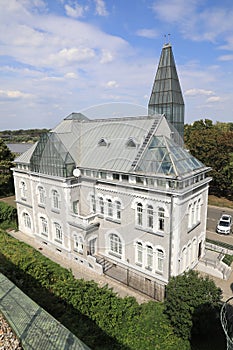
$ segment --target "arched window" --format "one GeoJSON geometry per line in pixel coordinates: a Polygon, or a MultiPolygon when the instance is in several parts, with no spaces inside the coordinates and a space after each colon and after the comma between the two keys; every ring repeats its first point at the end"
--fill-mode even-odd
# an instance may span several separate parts
{"type": "Polygon", "coordinates": [[[110,252],[116,253],[120,255],[122,255],[122,243],[120,237],[116,234],[111,233],[109,237],[110,241],[110,252]]]}
{"type": "Polygon", "coordinates": [[[147,245],[146,248],[146,266],[148,269],[152,269],[153,265],[153,250],[152,246],[147,245]]]}
{"type": "Polygon", "coordinates": [[[110,217],[114,216],[113,215],[113,208],[112,201],[113,200],[109,199],[107,201],[107,215],[110,217]]]}
{"type": "Polygon", "coordinates": [[[63,237],[61,226],[57,223],[54,223],[55,235],[55,241],[59,243],[62,243],[63,237]]]}
{"type": "Polygon", "coordinates": [[[47,236],[48,234],[48,225],[47,221],[44,217],[40,217],[41,233],[42,234],[47,236]]]}
{"type": "Polygon", "coordinates": [[[99,209],[101,214],[104,214],[104,202],[103,197],[100,197],[99,200],[99,209]]]}
{"type": "Polygon", "coordinates": [[[44,205],[45,205],[45,189],[41,186],[39,186],[38,189],[39,194],[38,199],[39,204],[44,205]]]}
{"type": "Polygon", "coordinates": [[[165,212],[163,208],[159,208],[158,211],[158,228],[160,231],[164,231],[164,222],[165,212]]]}
{"type": "Polygon", "coordinates": [[[22,180],[20,185],[21,189],[21,198],[26,199],[26,183],[23,181],[22,180]]]}
{"type": "Polygon", "coordinates": [[[198,198],[196,210],[197,212],[197,222],[200,222],[201,216],[201,200],[199,199],[198,198]]]}
{"type": "Polygon", "coordinates": [[[141,264],[142,264],[143,260],[143,247],[141,242],[137,242],[136,245],[136,263],[141,264]]]}
{"type": "Polygon", "coordinates": [[[120,201],[116,201],[116,217],[119,221],[121,218],[121,202],[120,201]]]}
{"type": "Polygon", "coordinates": [[[31,229],[31,221],[30,217],[28,213],[23,213],[24,226],[27,228],[31,229]]]}
{"type": "Polygon", "coordinates": [[[96,211],[96,204],[95,197],[96,196],[92,195],[91,194],[90,199],[91,212],[95,213],[96,211]]]}
{"type": "Polygon", "coordinates": [[[147,224],[148,228],[153,229],[154,225],[154,217],[153,219],[154,214],[153,210],[153,206],[149,205],[147,207],[147,224]]]}
{"type": "Polygon", "coordinates": [[[192,226],[192,206],[193,205],[189,204],[188,211],[188,228],[191,228],[192,226]]]}
{"type": "Polygon", "coordinates": [[[59,194],[57,190],[53,190],[52,193],[52,208],[55,209],[60,209],[60,198],[59,194]]]}
{"type": "Polygon", "coordinates": [[[74,236],[74,250],[78,252],[79,253],[83,254],[83,238],[81,236],[75,235],[74,236]]]}
{"type": "Polygon", "coordinates": [[[138,203],[137,206],[137,220],[136,218],[137,225],[142,226],[143,224],[143,207],[141,203],[138,203]]]}
{"type": "Polygon", "coordinates": [[[159,272],[163,272],[164,260],[164,251],[162,249],[158,249],[156,250],[157,260],[157,269],[159,272]]]}

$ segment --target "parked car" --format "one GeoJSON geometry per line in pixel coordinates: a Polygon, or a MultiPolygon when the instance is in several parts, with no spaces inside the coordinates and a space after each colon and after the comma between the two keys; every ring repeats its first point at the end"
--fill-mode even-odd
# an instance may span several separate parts
{"type": "Polygon", "coordinates": [[[223,214],[219,220],[219,221],[216,228],[217,233],[227,234],[225,235],[227,235],[231,233],[232,229],[232,219],[231,215],[225,214],[223,214]]]}

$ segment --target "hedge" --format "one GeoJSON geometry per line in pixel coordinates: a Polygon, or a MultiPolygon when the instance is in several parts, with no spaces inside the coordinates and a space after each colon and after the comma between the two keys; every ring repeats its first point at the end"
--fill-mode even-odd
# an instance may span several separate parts
{"type": "Polygon", "coordinates": [[[8,235],[5,231],[0,230],[0,271],[8,277],[32,298],[60,321],[88,345],[93,349],[123,349],[127,350],[132,349],[152,349],[174,350],[176,348],[180,350],[190,350],[190,343],[175,336],[167,318],[163,312],[163,304],[153,301],[139,305],[133,297],[119,298],[107,285],[101,288],[95,282],[75,279],[71,272],[43,256],[40,252],[8,235]]]}

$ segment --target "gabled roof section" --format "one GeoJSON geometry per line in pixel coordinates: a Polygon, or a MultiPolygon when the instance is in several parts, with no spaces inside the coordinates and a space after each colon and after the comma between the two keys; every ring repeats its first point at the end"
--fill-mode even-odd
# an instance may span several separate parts
{"type": "Polygon", "coordinates": [[[55,133],[49,133],[47,134],[43,134],[40,139],[35,148],[30,160],[30,165],[31,171],[43,174],[62,177],[68,177],[73,175],[73,171],[75,167],[75,163],[73,159],[60,139],[55,133]]]}
{"type": "Polygon", "coordinates": [[[72,113],[65,118],[64,120],[69,120],[84,121],[89,120],[86,116],[81,113],[76,113],[74,112],[72,113]]]}
{"type": "Polygon", "coordinates": [[[152,175],[179,176],[181,177],[189,173],[202,169],[206,168],[203,163],[202,163],[194,157],[186,150],[180,146],[179,146],[173,141],[165,136],[154,136],[152,139],[143,156],[136,168],[135,171],[139,171],[145,173],[149,173],[152,175]]]}
{"type": "Polygon", "coordinates": [[[36,147],[38,142],[37,142],[31,146],[28,150],[23,153],[14,160],[15,163],[22,164],[30,164],[30,160],[33,153],[36,147]]]}

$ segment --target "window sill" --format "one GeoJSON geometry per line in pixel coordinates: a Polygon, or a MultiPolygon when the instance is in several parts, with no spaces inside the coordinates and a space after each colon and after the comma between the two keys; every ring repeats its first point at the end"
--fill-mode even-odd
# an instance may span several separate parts
{"type": "Polygon", "coordinates": [[[151,271],[152,271],[152,267],[148,266],[146,266],[145,269],[151,271]]]}
{"type": "Polygon", "coordinates": [[[52,208],[51,211],[58,214],[60,213],[60,209],[54,208],[52,208]]]}
{"type": "Polygon", "coordinates": [[[121,223],[121,220],[117,219],[113,217],[108,217],[104,218],[108,221],[109,221],[119,224],[121,223]]]}
{"type": "Polygon", "coordinates": [[[111,255],[120,259],[123,257],[119,254],[115,252],[111,251],[109,251],[109,255],[111,255]]]}
{"type": "Polygon", "coordinates": [[[57,243],[62,244],[62,241],[57,239],[53,240],[57,243]]]}
{"type": "Polygon", "coordinates": [[[73,250],[75,251],[73,252],[83,255],[83,251],[79,250],[74,248],[73,250]]]}
{"type": "Polygon", "coordinates": [[[150,233],[150,234],[157,235],[163,237],[164,235],[164,231],[154,231],[146,227],[140,226],[135,226],[136,229],[139,230],[150,233]]]}
{"type": "Polygon", "coordinates": [[[48,234],[43,232],[41,232],[41,235],[45,237],[48,237],[48,234]]]}
{"type": "Polygon", "coordinates": [[[142,267],[142,263],[136,262],[135,264],[140,267],[142,267]]]}
{"type": "Polygon", "coordinates": [[[39,203],[38,202],[38,207],[43,208],[45,208],[45,204],[39,203]]]}

